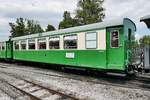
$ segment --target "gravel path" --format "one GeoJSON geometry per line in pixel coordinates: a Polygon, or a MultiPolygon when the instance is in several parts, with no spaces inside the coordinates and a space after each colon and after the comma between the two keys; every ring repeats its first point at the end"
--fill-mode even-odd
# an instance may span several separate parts
{"type": "MultiPolygon", "coordinates": [[[[56,90],[58,90],[65,93],[73,95],[81,99],[92,100],[150,100],[150,91],[146,91],[138,89],[133,89],[120,87],[104,85],[100,84],[93,84],[93,83],[76,80],[68,79],[57,77],[44,75],[32,72],[18,70],[6,68],[0,68],[0,72],[1,72],[11,73],[24,78],[28,80],[31,80],[43,85],[47,87],[50,87],[56,90]]],[[[44,73],[50,72],[49,73],[52,71],[48,70],[44,73]]],[[[53,74],[57,74],[58,76],[58,73],[52,72],[53,74]]],[[[34,69],[30,68],[33,70],[38,71],[33,68],[34,69]]],[[[31,69],[27,67],[26,69],[31,69]]],[[[2,73],[0,73],[1,76],[2,73]]]]}

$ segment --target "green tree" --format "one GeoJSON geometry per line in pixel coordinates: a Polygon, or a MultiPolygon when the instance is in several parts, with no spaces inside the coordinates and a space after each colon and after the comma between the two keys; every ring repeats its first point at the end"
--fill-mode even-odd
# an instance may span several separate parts
{"type": "Polygon", "coordinates": [[[10,22],[12,23],[9,23],[9,24],[11,28],[10,33],[11,31],[11,36],[14,37],[22,36],[27,35],[38,33],[44,32],[40,25],[37,21],[26,19],[21,18],[17,18],[16,22],[14,23],[10,22]]]}
{"type": "Polygon", "coordinates": [[[132,48],[136,48],[139,47],[139,44],[137,40],[135,40],[132,45],[132,48]]]}
{"type": "Polygon", "coordinates": [[[150,45],[150,35],[147,35],[143,36],[140,40],[140,44],[143,45],[150,45]]]}
{"type": "Polygon", "coordinates": [[[104,11],[105,9],[102,7],[104,0],[79,0],[78,5],[78,9],[77,7],[75,19],[77,19],[77,20],[80,25],[84,25],[98,22],[101,22],[105,16],[104,11]]]}
{"type": "Polygon", "coordinates": [[[22,18],[17,18],[16,23],[9,23],[10,27],[11,27],[11,31],[10,32],[12,33],[12,37],[14,37],[21,36],[26,34],[25,24],[25,20],[22,18]]]}
{"type": "Polygon", "coordinates": [[[59,23],[59,29],[62,29],[72,27],[77,26],[77,24],[76,20],[71,17],[70,12],[66,11],[65,11],[63,16],[63,20],[59,23]]]}
{"type": "Polygon", "coordinates": [[[52,31],[56,30],[55,27],[49,24],[48,25],[45,31],[48,32],[48,31],[52,31]]]}
{"type": "Polygon", "coordinates": [[[18,34],[16,32],[16,25],[15,27],[14,23],[9,23],[10,28],[11,26],[11,32],[10,30],[11,36],[9,37],[17,37],[18,34]]]}
{"type": "Polygon", "coordinates": [[[39,25],[37,21],[32,20],[28,20],[27,18],[26,22],[27,26],[26,24],[26,34],[28,35],[37,33],[41,33],[44,32],[40,25],[39,25]]]}

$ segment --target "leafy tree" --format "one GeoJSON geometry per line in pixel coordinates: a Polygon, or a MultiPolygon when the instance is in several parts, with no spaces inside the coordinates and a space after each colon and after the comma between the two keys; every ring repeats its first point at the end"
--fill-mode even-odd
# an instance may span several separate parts
{"type": "Polygon", "coordinates": [[[143,45],[150,45],[150,35],[147,35],[143,36],[140,40],[140,44],[143,45]]]}
{"type": "Polygon", "coordinates": [[[38,22],[33,20],[32,20],[20,18],[17,18],[16,22],[14,23],[9,23],[10,27],[11,27],[11,31],[9,32],[11,32],[11,36],[14,37],[22,36],[27,35],[38,33],[44,32],[39,23],[38,25],[38,22]]]}
{"type": "Polygon", "coordinates": [[[11,26],[11,32],[10,30],[11,36],[9,37],[17,37],[18,34],[16,34],[16,27],[14,23],[9,23],[10,28],[11,26]]]}
{"type": "Polygon", "coordinates": [[[101,22],[105,16],[104,11],[104,7],[103,9],[102,5],[104,1],[105,0],[79,0],[78,5],[78,9],[77,7],[75,19],[77,19],[78,23],[81,25],[89,24],[99,22],[101,22]]]}
{"type": "Polygon", "coordinates": [[[48,31],[52,31],[56,30],[55,27],[49,24],[48,25],[45,31],[48,32],[48,31]]]}
{"type": "Polygon", "coordinates": [[[139,47],[139,44],[137,40],[136,39],[133,43],[132,48],[136,48],[139,47]]]}
{"type": "Polygon", "coordinates": [[[63,21],[62,20],[59,24],[59,29],[62,29],[72,27],[77,26],[77,24],[76,20],[71,17],[70,12],[66,11],[65,10],[63,17],[64,18],[63,21]]]}
{"type": "Polygon", "coordinates": [[[38,22],[33,20],[28,20],[27,18],[26,22],[27,20],[26,24],[27,22],[26,29],[26,34],[30,35],[31,34],[40,33],[44,32],[40,25],[39,26],[38,22]]]}
{"type": "Polygon", "coordinates": [[[10,32],[12,33],[12,37],[17,37],[18,36],[25,35],[26,34],[25,23],[23,18],[17,18],[16,23],[9,23],[10,27],[11,27],[11,31],[10,32]]]}

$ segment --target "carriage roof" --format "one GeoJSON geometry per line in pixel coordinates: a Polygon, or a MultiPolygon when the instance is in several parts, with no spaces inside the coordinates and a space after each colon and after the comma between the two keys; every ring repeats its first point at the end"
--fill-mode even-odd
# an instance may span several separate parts
{"type": "Polygon", "coordinates": [[[118,26],[124,25],[124,21],[128,20],[129,21],[133,23],[135,27],[136,30],[136,27],[134,23],[129,19],[127,18],[123,18],[125,19],[120,19],[106,20],[102,22],[92,24],[80,26],[70,28],[62,29],[54,31],[47,32],[34,34],[30,35],[23,36],[12,38],[12,40],[19,40],[31,38],[34,38],[42,36],[42,37],[47,36],[56,35],[70,33],[82,32],[92,30],[101,29],[109,27],[118,26]]]}
{"type": "Polygon", "coordinates": [[[146,15],[148,16],[141,17],[140,21],[145,23],[150,30],[150,15],[146,15]]]}

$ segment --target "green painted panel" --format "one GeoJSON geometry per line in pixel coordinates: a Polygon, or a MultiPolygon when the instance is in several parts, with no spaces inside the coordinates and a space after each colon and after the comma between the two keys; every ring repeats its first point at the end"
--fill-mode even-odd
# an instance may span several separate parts
{"type": "Polygon", "coordinates": [[[0,51],[0,58],[6,58],[6,52],[4,51],[0,51]]]}
{"type": "Polygon", "coordinates": [[[118,70],[116,69],[120,70],[124,70],[125,68],[125,55],[124,57],[125,52],[124,49],[125,51],[124,47],[124,43],[125,45],[124,40],[124,36],[125,38],[123,31],[123,27],[116,27],[114,28],[108,28],[107,31],[107,69],[114,69],[118,70]],[[119,47],[117,48],[111,48],[110,43],[110,34],[112,30],[118,30],[119,32],[119,47]]]}
{"type": "Polygon", "coordinates": [[[93,50],[67,50],[69,51],[65,50],[60,50],[56,51],[51,50],[47,51],[15,51],[14,54],[14,59],[29,61],[42,62],[47,63],[58,64],[69,65],[85,67],[93,68],[106,69],[106,53],[105,51],[93,50]],[[66,58],[66,53],[74,53],[74,58],[66,58]]]}
{"type": "Polygon", "coordinates": [[[91,67],[96,68],[106,69],[106,51],[89,51],[85,50],[87,51],[79,51],[78,54],[78,65],[81,66],[87,66],[91,67]]]}
{"type": "Polygon", "coordinates": [[[6,44],[6,58],[12,59],[11,58],[13,57],[12,52],[13,52],[12,49],[13,46],[11,45],[14,44],[10,41],[7,41],[6,44]]]}

